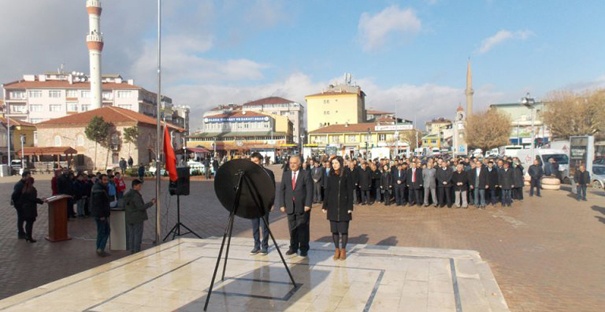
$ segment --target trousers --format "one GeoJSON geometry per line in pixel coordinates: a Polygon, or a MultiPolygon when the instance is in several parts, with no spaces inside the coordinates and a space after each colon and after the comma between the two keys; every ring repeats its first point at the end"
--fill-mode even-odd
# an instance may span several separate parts
{"type": "Polygon", "coordinates": [[[127,250],[131,251],[131,253],[135,253],[141,250],[142,239],[144,226],[144,222],[139,222],[137,223],[131,223],[127,224],[126,229],[126,240],[127,250]]]}

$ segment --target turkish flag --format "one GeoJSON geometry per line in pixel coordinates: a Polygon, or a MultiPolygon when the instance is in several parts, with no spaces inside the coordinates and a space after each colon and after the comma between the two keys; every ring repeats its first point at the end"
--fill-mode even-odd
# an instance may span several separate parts
{"type": "Polygon", "coordinates": [[[164,151],[165,167],[169,174],[170,181],[177,181],[178,177],[176,167],[176,157],[172,145],[171,141],[171,137],[168,130],[168,128],[165,124],[164,129],[164,145],[163,147],[164,151]]]}

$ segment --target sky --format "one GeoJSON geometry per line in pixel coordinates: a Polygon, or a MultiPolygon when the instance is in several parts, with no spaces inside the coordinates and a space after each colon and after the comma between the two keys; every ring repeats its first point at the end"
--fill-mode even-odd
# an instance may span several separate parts
{"type": "MultiPolygon", "coordinates": [[[[330,84],[344,82],[344,74],[349,73],[366,94],[366,108],[394,112],[399,117],[420,123],[438,117],[453,118],[459,104],[465,107],[466,68],[469,58],[472,66],[475,112],[487,109],[490,104],[518,102],[527,94],[539,101],[555,90],[585,91],[605,87],[605,2],[598,0],[571,1],[565,0],[508,1],[500,0],[347,0],[220,0],[162,0],[162,93],[172,98],[174,104],[190,106],[192,131],[200,126],[202,113],[220,104],[243,103],[271,96],[278,96],[304,104],[305,95],[319,93],[330,84]]],[[[84,0],[0,0],[0,82],[5,83],[20,79],[25,74],[36,74],[57,70],[62,64],[66,71],[89,72],[88,55],[85,39],[89,26],[84,0]]],[[[152,92],[157,92],[157,25],[158,19],[157,0],[102,0],[101,28],[105,43],[102,58],[102,74],[117,74],[152,92]]]]}

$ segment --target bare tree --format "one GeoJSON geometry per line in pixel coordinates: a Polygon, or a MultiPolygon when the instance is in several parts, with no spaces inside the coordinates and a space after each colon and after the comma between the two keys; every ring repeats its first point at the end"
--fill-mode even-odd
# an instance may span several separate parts
{"type": "Polygon", "coordinates": [[[466,141],[469,146],[475,148],[479,148],[485,151],[508,144],[512,128],[512,125],[509,116],[494,109],[491,109],[486,111],[473,114],[467,119],[465,132],[466,134],[466,141]]]}
{"type": "Polygon", "coordinates": [[[403,141],[408,143],[412,151],[416,148],[418,147],[418,141],[422,135],[421,134],[417,129],[413,129],[411,130],[406,130],[401,132],[400,135],[403,141]]]}
{"type": "Polygon", "coordinates": [[[597,135],[601,134],[605,128],[605,90],[597,90],[595,91],[589,91],[579,94],[569,91],[556,91],[549,94],[545,101],[548,103],[545,110],[542,114],[543,121],[549,128],[554,138],[568,138],[574,135],[597,135]]]}

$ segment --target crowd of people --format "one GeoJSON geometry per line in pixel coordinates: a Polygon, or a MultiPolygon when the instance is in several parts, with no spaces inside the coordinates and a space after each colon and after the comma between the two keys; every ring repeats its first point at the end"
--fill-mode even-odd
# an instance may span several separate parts
{"type": "MultiPolygon", "coordinates": [[[[146,209],[156,204],[154,199],[147,203],[143,202],[140,192],[143,181],[135,178],[132,182],[132,189],[126,193],[126,184],[121,173],[108,170],[104,173],[88,174],[81,172],[76,173],[68,168],[57,169],[51,181],[51,195],[68,195],[66,211],[68,219],[94,217],[97,228],[96,253],[102,257],[109,256],[106,247],[110,232],[109,218],[111,213],[111,208],[125,209],[126,219],[127,249],[133,253],[140,251],[143,225],[143,221],[147,219],[146,209]]],[[[33,186],[34,180],[29,171],[24,171],[21,179],[14,186],[10,201],[17,211],[17,222],[18,238],[34,244],[37,240],[32,236],[33,224],[37,216],[37,204],[42,204],[46,199],[37,198],[37,189],[33,186]]]]}
{"type": "MultiPolygon", "coordinates": [[[[360,157],[344,159],[344,170],[349,172],[354,185],[352,192],[353,204],[358,205],[373,205],[379,203],[400,206],[409,205],[457,208],[466,208],[473,205],[483,210],[489,205],[511,206],[513,202],[523,200],[524,168],[518,158],[481,158],[464,157],[449,159],[438,157],[429,157],[425,158],[415,157],[408,158],[404,157],[393,160],[385,159],[366,160],[360,157]]],[[[325,195],[331,164],[329,160],[307,159],[302,167],[310,173],[314,184],[313,203],[322,203],[325,195]]],[[[528,169],[531,180],[530,196],[540,196],[540,181],[544,174],[542,165],[537,158],[528,169]]]]}

